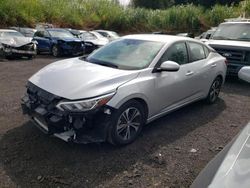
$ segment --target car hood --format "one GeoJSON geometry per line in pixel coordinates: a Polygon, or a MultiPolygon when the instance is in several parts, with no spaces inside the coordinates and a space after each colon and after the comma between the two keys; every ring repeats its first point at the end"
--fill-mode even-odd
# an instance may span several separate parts
{"type": "Polygon", "coordinates": [[[42,89],[46,90],[46,91],[61,97],[72,100],[90,98],[110,93],[115,92],[118,87],[127,82],[137,77],[139,73],[137,71],[121,70],[91,63],[82,60],[78,58],[73,58],[56,62],[49,65],[45,67],[35,74],[28,80],[42,89]]]}
{"type": "Polygon", "coordinates": [[[237,187],[244,188],[248,188],[250,184],[250,170],[249,172],[250,166],[250,148],[249,150],[250,144],[250,122],[243,130],[231,147],[226,156],[224,160],[220,166],[212,182],[209,187],[210,188],[233,188],[237,187]]]}
{"type": "Polygon", "coordinates": [[[52,37],[52,40],[61,40],[67,42],[81,42],[81,40],[77,38],[68,38],[56,37],[52,37]]]}
{"type": "Polygon", "coordinates": [[[18,47],[28,44],[32,42],[32,38],[28,37],[3,37],[1,38],[0,39],[0,43],[14,47],[18,47]]]}
{"type": "Polygon", "coordinates": [[[250,42],[241,41],[225,40],[209,40],[205,43],[207,44],[211,46],[211,47],[222,46],[234,47],[249,48],[250,46],[250,42]]]}
{"type": "Polygon", "coordinates": [[[84,40],[87,42],[91,42],[96,45],[101,46],[103,46],[107,44],[108,42],[109,44],[109,40],[105,38],[104,39],[100,39],[90,40],[84,40]]]}

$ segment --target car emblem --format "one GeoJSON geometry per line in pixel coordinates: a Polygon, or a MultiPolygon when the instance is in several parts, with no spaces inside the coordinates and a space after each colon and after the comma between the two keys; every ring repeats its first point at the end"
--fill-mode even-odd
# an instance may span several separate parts
{"type": "Polygon", "coordinates": [[[230,53],[226,53],[222,54],[224,57],[232,57],[232,54],[230,53]]]}

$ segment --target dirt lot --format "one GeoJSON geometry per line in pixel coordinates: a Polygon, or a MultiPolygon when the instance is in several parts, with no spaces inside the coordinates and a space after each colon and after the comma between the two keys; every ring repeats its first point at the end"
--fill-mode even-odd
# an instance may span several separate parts
{"type": "Polygon", "coordinates": [[[0,187],[108,187],[188,187],[201,170],[247,123],[250,119],[250,85],[236,80],[227,80],[222,92],[220,100],[214,105],[207,105],[202,102],[195,103],[168,115],[152,123],[145,128],[140,138],[134,144],[121,148],[117,148],[105,143],[101,144],[78,145],[68,144],[55,138],[47,137],[29,122],[28,118],[22,115],[20,105],[20,99],[25,91],[25,83],[30,76],[44,66],[56,60],[47,56],[41,56],[32,61],[16,60],[0,62],[0,161],[0,187]],[[195,153],[190,152],[191,149],[197,149],[195,153]]]}

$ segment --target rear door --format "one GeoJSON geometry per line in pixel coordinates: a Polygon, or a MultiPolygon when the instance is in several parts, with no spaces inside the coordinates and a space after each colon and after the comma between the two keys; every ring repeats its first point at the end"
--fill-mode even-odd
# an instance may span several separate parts
{"type": "Polygon", "coordinates": [[[188,77],[190,85],[190,88],[192,91],[193,98],[205,97],[206,95],[207,88],[210,88],[211,80],[212,77],[213,79],[215,74],[216,68],[216,64],[215,64],[211,61],[209,61],[208,56],[210,51],[209,50],[205,45],[199,43],[193,42],[187,42],[188,49],[189,55],[189,64],[186,65],[187,70],[186,75],[188,77]]]}

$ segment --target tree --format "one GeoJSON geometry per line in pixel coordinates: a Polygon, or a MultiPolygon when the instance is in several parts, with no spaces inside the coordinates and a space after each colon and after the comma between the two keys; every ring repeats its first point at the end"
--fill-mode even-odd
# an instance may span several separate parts
{"type": "Polygon", "coordinates": [[[184,4],[188,4],[192,3],[196,5],[200,5],[206,7],[210,7],[216,4],[226,5],[231,5],[232,3],[237,4],[242,0],[239,0],[201,0],[132,0],[133,5],[136,7],[140,7],[154,9],[164,9],[174,5],[184,4]]]}

